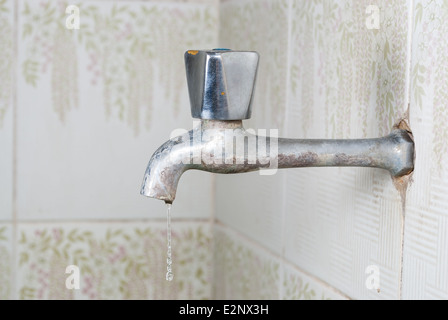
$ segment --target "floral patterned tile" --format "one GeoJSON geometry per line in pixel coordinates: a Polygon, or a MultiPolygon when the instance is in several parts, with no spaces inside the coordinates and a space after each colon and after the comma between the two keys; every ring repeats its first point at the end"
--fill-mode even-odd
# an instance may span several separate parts
{"type": "MultiPolygon", "coordinates": [[[[291,53],[288,84],[290,91],[287,110],[288,136],[304,138],[370,138],[387,135],[397,120],[405,116],[408,108],[409,64],[409,31],[411,7],[409,1],[350,1],[304,1],[293,1],[291,21],[291,53]],[[370,24],[366,10],[371,5],[379,11],[378,29],[370,24]]],[[[389,173],[383,170],[367,168],[310,168],[290,171],[285,182],[285,194],[284,249],[286,259],[305,272],[342,291],[353,298],[371,298],[372,292],[364,286],[366,268],[372,264],[380,265],[383,274],[388,274],[388,281],[383,281],[380,298],[396,300],[400,295],[401,256],[402,204],[403,200],[391,181],[389,173]]]]}
{"type": "MultiPolygon", "coordinates": [[[[18,4],[18,41],[19,53],[18,72],[17,187],[18,218],[24,220],[79,219],[143,219],[162,216],[165,210],[161,201],[149,200],[139,194],[144,171],[151,155],[169,137],[172,130],[181,127],[190,130],[192,123],[186,85],[183,53],[190,48],[207,48],[215,45],[217,36],[217,6],[213,3],[190,3],[123,1],[79,1],[80,30],[67,29],[66,23],[69,16],[66,12],[69,1],[41,0],[20,0],[18,4]]],[[[196,173],[182,176],[175,207],[175,211],[183,217],[206,217],[210,216],[212,179],[210,174],[196,173]],[[198,200],[196,188],[202,188],[203,199],[198,200]]]]}
{"type": "Polygon", "coordinates": [[[272,299],[278,299],[280,286],[280,262],[269,254],[247,243],[247,241],[229,229],[217,226],[215,227],[214,240],[214,299],[240,299],[244,300],[251,299],[257,300],[272,299]]]}
{"type": "Polygon", "coordinates": [[[181,222],[172,224],[172,240],[174,280],[170,282],[165,280],[166,266],[166,227],[165,223],[139,223],[111,224],[106,223],[88,224],[19,224],[18,241],[17,268],[18,272],[17,293],[19,299],[211,299],[212,264],[211,237],[209,224],[181,222]],[[75,271],[66,272],[66,268],[72,264],[79,268],[79,289],[73,288],[75,284],[75,271]]]}
{"type": "Polygon", "coordinates": [[[333,288],[321,283],[305,274],[289,264],[285,264],[283,270],[282,299],[289,300],[347,300],[347,297],[337,292],[333,288]]]}
{"type": "Polygon", "coordinates": [[[67,23],[71,22],[66,11],[70,3],[62,0],[54,1],[44,0],[39,2],[24,0],[20,4],[19,39],[23,53],[20,74],[27,85],[34,87],[50,85],[53,110],[61,122],[67,122],[71,111],[79,107],[79,83],[85,81],[102,92],[104,100],[104,119],[117,118],[131,128],[137,136],[143,130],[148,130],[153,116],[155,95],[154,88],[160,85],[166,99],[165,103],[172,105],[171,111],[174,117],[179,114],[179,108],[184,105],[182,88],[186,86],[186,80],[177,74],[184,70],[183,53],[191,46],[202,46],[215,41],[215,29],[213,28],[216,18],[215,6],[196,4],[175,4],[156,2],[125,2],[113,3],[109,2],[81,1],[78,6],[79,16],[83,18],[78,30],[68,29],[67,23]],[[80,51],[87,54],[87,60],[83,59],[80,51]],[[48,81],[47,74],[51,76],[50,83],[41,83],[48,81]],[[156,68],[162,65],[163,73],[156,68]]]}
{"type": "Polygon", "coordinates": [[[12,226],[9,224],[0,224],[0,300],[12,299],[12,261],[12,226]]]}
{"type": "Polygon", "coordinates": [[[275,299],[298,300],[325,300],[332,299],[339,300],[347,298],[330,287],[305,274],[292,265],[282,262],[282,258],[274,256],[258,245],[249,242],[246,238],[230,228],[219,225],[215,226],[214,241],[214,299],[275,299]]]}
{"type": "MultiPolygon", "coordinates": [[[[288,51],[288,11],[290,1],[282,0],[233,0],[221,2],[220,7],[219,36],[220,46],[238,50],[251,50],[259,52],[260,56],[253,106],[252,118],[244,122],[244,126],[255,130],[266,129],[266,134],[270,135],[270,129],[276,129],[279,136],[285,135],[286,82],[288,51]]],[[[283,192],[282,186],[285,173],[278,170],[273,176],[260,176],[259,172],[229,176],[222,175],[216,176],[216,190],[217,195],[225,193],[225,197],[216,197],[216,215],[218,220],[234,228],[253,239],[257,239],[265,246],[275,251],[281,249],[281,219],[279,219],[279,207],[283,192]],[[259,234],[264,234],[260,239],[259,234]]]]}
{"type": "Polygon", "coordinates": [[[414,32],[411,89],[411,107],[413,112],[411,120],[411,124],[416,127],[419,138],[426,139],[420,143],[422,151],[419,155],[431,159],[430,169],[432,174],[439,176],[447,171],[445,159],[448,152],[448,129],[446,125],[448,118],[448,109],[446,105],[448,98],[448,86],[446,80],[448,76],[448,46],[445,41],[448,31],[448,4],[444,1],[416,1],[415,6],[415,15],[414,32]]]}
{"type": "Polygon", "coordinates": [[[0,221],[12,219],[13,159],[13,112],[12,108],[13,94],[13,71],[14,61],[13,30],[14,0],[4,0],[0,2],[0,54],[1,52],[0,66],[0,155],[0,221]]]}

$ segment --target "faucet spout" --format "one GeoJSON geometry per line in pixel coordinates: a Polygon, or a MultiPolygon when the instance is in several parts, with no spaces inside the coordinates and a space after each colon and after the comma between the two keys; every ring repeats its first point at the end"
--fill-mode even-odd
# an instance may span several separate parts
{"type": "Polygon", "coordinates": [[[179,180],[185,171],[193,169],[225,174],[243,173],[257,170],[308,167],[350,166],[355,167],[373,167],[388,170],[395,179],[411,173],[414,167],[414,143],[411,135],[406,130],[394,129],[388,136],[373,139],[335,140],[314,139],[308,140],[279,138],[272,135],[268,137],[253,134],[250,130],[245,130],[241,120],[250,119],[259,58],[258,53],[251,51],[235,51],[220,48],[211,50],[189,50],[184,55],[192,116],[201,120],[201,124],[184,134],[167,141],[153,154],[146,169],[140,194],[170,203],[174,201],[179,180]]]}
{"type": "Polygon", "coordinates": [[[382,138],[341,140],[335,139],[293,139],[259,136],[245,130],[241,120],[201,120],[201,124],[192,130],[182,135],[169,140],[156,150],[150,160],[146,170],[140,194],[162,200],[171,204],[175,199],[178,182],[182,174],[186,171],[192,169],[224,174],[231,174],[248,172],[265,169],[276,169],[306,167],[327,167],[336,166],[381,168],[389,171],[393,177],[398,177],[408,174],[413,171],[414,151],[414,144],[410,135],[407,131],[400,129],[393,130],[391,134],[382,138]]]}

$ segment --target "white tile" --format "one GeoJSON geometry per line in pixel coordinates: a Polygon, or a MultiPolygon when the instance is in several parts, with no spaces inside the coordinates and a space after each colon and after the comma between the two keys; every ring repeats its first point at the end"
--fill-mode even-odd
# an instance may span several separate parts
{"type": "MultiPolygon", "coordinates": [[[[20,0],[19,41],[18,145],[17,194],[19,220],[59,219],[123,219],[164,217],[165,208],[161,201],[147,199],[139,194],[144,172],[151,155],[168,138],[172,130],[180,127],[191,129],[192,123],[184,74],[183,53],[192,47],[211,47],[216,42],[217,30],[216,23],[217,15],[215,3],[205,4],[173,4],[132,2],[116,4],[109,2],[80,2],[81,23],[80,30],[67,30],[56,22],[66,20],[65,8],[59,7],[52,1],[37,2],[20,0]],[[51,23],[43,25],[33,22],[44,16],[47,12],[53,12],[51,23]],[[101,24],[108,19],[112,22],[115,16],[114,27],[101,24]],[[144,51],[134,50],[135,40],[139,42],[144,51]],[[97,29],[93,26],[94,18],[98,20],[97,29]]],[[[212,176],[195,172],[187,174],[181,179],[173,216],[188,217],[210,217],[212,201],[212,176]]]]}
{"type": "MultiPolygon", "coordinates": [[[[300,138],[372,138],[388,134],[395,122],[403,116],[407,108],[408,50],[408,24],[409,4],[405,1],[391,3],[384,1],[375,2],[380,11],[380,30],[369,30],[366,26],[366,6],[372,3],[367,1],[313,2],[312,1],[293,2],[289,75],[289,96],[287,114],[288,136],[300,138]]],[[[286,194],[285,201],[284,242],[285,258],[303,270],[336,288],[351,298],[360,299],[397,299],[400,295],[402,208],[400,195],[393,185],[388,172],[377,169],[343,168],[305,168],[288,172],[284,189],[286,194]],[[366,268],[373,265],[379,268],[383,280],[379,293],[366,288],[366,268]]]]}
{"type": "Polygon", "coordinates": [[[313,278],[297,269],[289,264],[285,264],[283,268],[282,298],[286,300],[347,300],[347,297],[339,293],[339,292],[325,284],[318,281],[317,279],[313,278]]]}
{"type": "Polygon", "coordinates": [[[165,299],[211,299],[212,254],[210,225],[206,223],[195,223],[181,222],[172,224],[172,264],[174,279],[170,282],[165,281],[166,267],[166,224],[157,222],[143,223],[101,223],[58,223],[20,224],[18,230],[18,251],[16,265],[18,277],[17,286],[17,294],[20,299],[165,299]],[[66,273],[66,269],[70,264],[79,267],[79,289],[66,288],[66,280],[73,272],[66,273]]]}
{"type": "Polygon", "coordinates": [[[13,299],[13,294],[12,290],[13,282],[13,272],[12,265],[13,260],[12,251],[13,246],[12,229],[12,224],[0,223],[0,300],[13,299]]]}
{"type": "MultiPolygon", "coordinates": [[[[286,96],[286,72],[288,29],[288,2],[283,0],[277,1],[251,1],[234,1],[222,2],[220,8],[220,19],[219,36],[220,46],[238,50],[257,51],[260,55],[259,67],[258,71],[251,119],[243,122],[246,129],[253,129],[257,134],[259,129],[265,129],[269,136],[272,129],[277,129],[279,137],[284,135],[286,96]]],[[[258,241],[269,248],[277,251],[281,250],[282,202],[282,184],[285,173],[278,171],[275,175],[267,176],[256,173],[241,174],[216,177],[216,215],[217,219],[258,241]]]]}
{"type": "Polygon", "coordinates": [[[0,52],[2,52],[2,57],[0,61],[0,156],[0,220],[12,220],[13,174],[13,96],[14,92],[13,77],[14,55],[14,45],[13,41],[14,27],[13,23],[14,13],[14,1],[9,0],[0,4],[0,24],[2,32],[0,34],[0,52]]]}

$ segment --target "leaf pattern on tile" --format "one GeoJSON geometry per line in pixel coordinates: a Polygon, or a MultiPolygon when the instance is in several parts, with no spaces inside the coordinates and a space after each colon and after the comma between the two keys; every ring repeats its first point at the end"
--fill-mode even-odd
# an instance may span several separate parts
{"type": "Polygon", "coordinates": [[[10,299],[11,287],[10,288],[11,274],[11,270],[10,266],[11,260],[10,251],[7,246],[9,238],[6,234],[7,228],[6,226],[0,226],[0,300],[10,299]]]}
{"type": "Polygon", "coordinates": [[[0,64],[0,130],[2,127],[4,117],[9,108],[11,102],[12,82],[13,51],[13,31],[10,20],[11,11],[6,0],[0,0],[0,57],[1,55],[0,64]]]}
{"type": "Polygon", "coordinates": [[[263,120],[257,124],[265,128],[274,125],[281,129],[285,121],[286,99],[286,93],[287,49],[288,21],[287,17],[288,1],[284,0],[265,1],[234,1],[220,5],[220,45],[235,50],[252,50],[260,53],[260,57],[255,94],[254,114],[256,112],[257,118],[263,120]]]}
{"type": "Polygon", "coordinates": [[[89,299],[209,299],[211,284],[211,242],[208,228],[201,225],[178,226],[177,230],[173,230],[173,263],[175,277],[173,282],[165,281],[166,263],[166,232],[161,224],[147,226],[123,227],[108,227],[104,230],[98,231],[93,228],[81,227],[76,228],[55,226],[56,227],[28,228],[20,231],[18,267],[24,283],[19,286],[19,299],[72,299],[76,298],[89,299]],[[64,286],[68,276],[65,272],[67,265],[77,265],[80,269],[80,292],[69,290],[64,286]]]}
{"type": "Polygon", "coordinates": [[[424,82],[425,82],[424,74],[426,70],[425,66],[419,62],[414,65],[411,76],[412,82],[413,97],[416,104],[421,108],[422,108],[424,96],[425,96],[424,82]]]}
{"type": "Polygon", "coordinates": [[[275,260],[259,254],[251,248],[228,235],[224,231],[216,230],[214,236],[215,245],[214,249],[215,287],[215,298],[220,299],[277,299],[279,290],[279,263],[275,260]]]}
{"type": "Polygon", "coordinates": [[[413,63],[411,77],[411,90],[413,102],[420,108],[432,108],[432,118],[433,124],[432,143],[434,162],[434,166],[432,169],[439,173],[445,168],[444,161],[448,153],[448,128],[446,125],[448,121],[448,110],[447,106],[448,96],[448,46],[446,42],[446,37],[448,33],[448,2],[441,0],[425,0],[416,3],[415,8],[414,28],[416,43],[416,49],[415,60],[413,63]]]}
{"type": "Polygon", "coordinates": [[[288,300],[330,300],[332,299],[326,296],[325,292],[317,292],[310,283],[306,281],[296,273],[290,272],[284,272],[283,289],[283,299],[288,300]]]}
{"type": "Polygon", "coordinates": [[[302,49],[302,53],[300,57],[301,64],[294,66],[300,70],[300,75],[308,80],[302,83],[300,95],[301,99],[301,115],[302,127],[304,131],[304,136],[306,137],[313,116],[314,98],[314,67],[314,63],[305,63],[307,62],[314,61],[315,47],[314,37],[322,22],[317,19],[312,19],[315,14],[316,2],[307,1],[302,4],[294,3],[295,8],[297,11],[297,19],[304,21],[303,24],[298,24],[294,21],[292,32],[299,37],[293,39],[294,46],[300,46],[302,49]]]}
{"type": "Polygon", "coordinates": [[[328,136],[335,138],[350,138],[352,120],[356,119],[364,136],[368,135],[369,127],[377,134],[387,134],[406,108],[405,90],[407,43],[407,12],[405,0],[391,5],[386,1],[374,1],[381,11],[380,30],[369,30],[366,26],[366,7],[373,3],[366,1],[355,1],[347,0],[338,2],[321,0],[311,0],[302,4],[294,3],[291,36],[293,55],[290,67],[290,84],[292,98],[301,100],[300,115],[302,120],[301,128],[306,137],[312,124],[325,121],[325,124],[321,126],[328,136]],[[315,110],[320,108],[324,111],[325,119],[318,119],[315,115],[315,110]]]}
{"type": "Polygon", "coordinates": [[[136,135],[144,128],[149,129],[151,121],[153,105],[156,101],[155,91],[163,93],[165,103],[169,105],[174,116],[178,115],[180,107],[185,107],[181,98],[186,85],[184,77],[180,76],[184,71],[182,54],[193,46],[201,48],[213,42],[215,37],[213,25],[216,19],[215,13],[211,6],[172,6],[154,3],[141,3],[124,5],[110,4],[99,4],[83,2],[79,5],[81,21],[80,30],[66,30],[64,23],[67,17],[65,9],[69,2],[44,0],[38,3],[29,0],[24,2],[22,30],[22,39],[28,39],[27,57],[22,65],[22,75],[28,84],[37,86],[40,78],[51,66],[53,106],[63,122],[69,111],[78,105],[78,71],[85,67],[90,74],[90,82],[92,86],[102,85],[106,120],[113,117],[121,120],[131,127],[136,135]],[[77,53],[80,49],[87,53],[89,61],[88,66],[78,66],[77,53]]]}
{"type": "MultiPolygon", "coordinates": [[[[437,49],[439,57],[439,65],[435,71],[434,106],[433,114],[434,124],[433,128],[434,132],[433,150],[435,157],[435,163],[437,163],[439,171],[440,170],[445,167],[444,160],[446,160],[448,153],[448,104],[448,46],[446,46],[446,35],[448,35],[448,27],[444,27],[446,29],[440,32],[445,36],[439,40],[443,43],[437,49]]],[[[446,15],[446,19],[448,19],[448,15],[446,15]]]]}

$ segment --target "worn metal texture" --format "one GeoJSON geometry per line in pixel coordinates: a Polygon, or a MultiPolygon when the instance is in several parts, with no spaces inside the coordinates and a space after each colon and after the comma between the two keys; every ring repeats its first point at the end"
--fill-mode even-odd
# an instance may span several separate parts
{"type": "Polygon", "coordinates": [[[259,58],[259,53],[251,51],[237,51],[226,49],[215,49],[211,50],[190,50],[185,53],[185,60],[186,72],[191,108],[192,118],[222,120],[241,120],[250,118],[259,58]]]}
{"type": "Polygon", "coordinates": [[[308,167],[371,167],[384,169],[389,171],[393,177],[400,177],[411,173],[414,167],[414,143],[407,131],[402,129],[395,129],[387,136],[381,138],[367,139],[337,140],[313,139],[309,140],[297,139],[276,138],[253,135],[244,129],[241,121],[202,120],[200,125],[187,133],[172,139],[163,144],[154,154],[150,160],[146,170],[141,190],[142,195],[163,200],[168,203],[172,203],[175,199],[177,186],[181,175],[187,170],[193,169],[206,171],[214,173],[231,174],[249,172],[264,169],[277,169],[308,167]]]}

